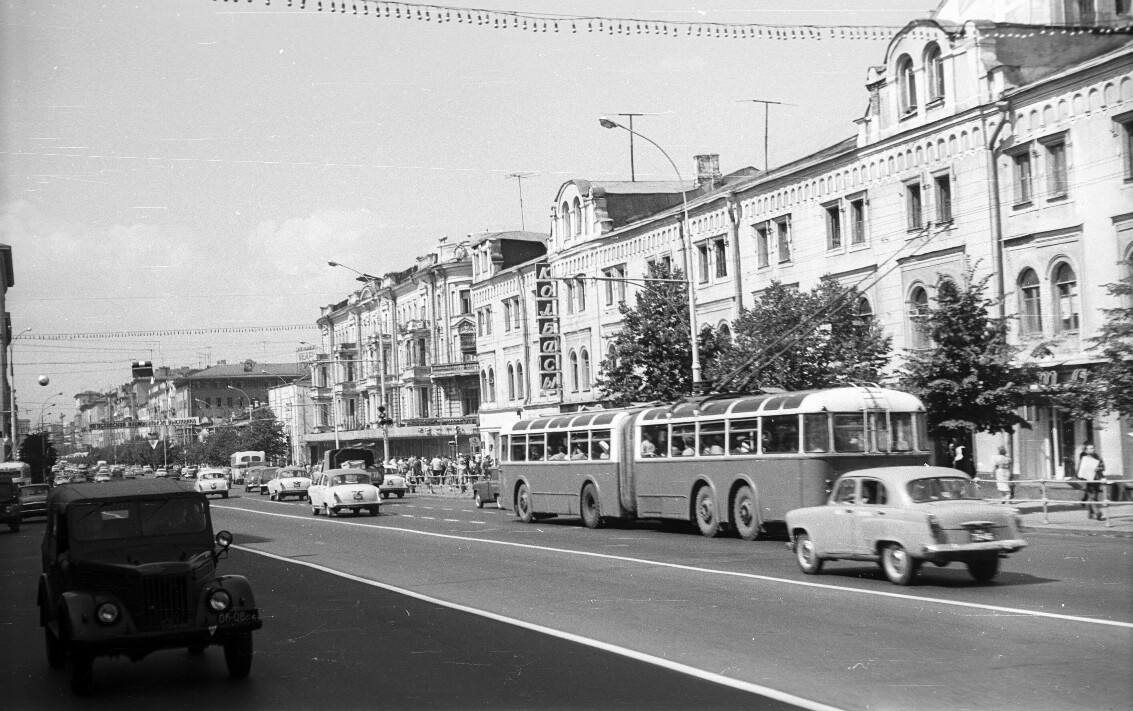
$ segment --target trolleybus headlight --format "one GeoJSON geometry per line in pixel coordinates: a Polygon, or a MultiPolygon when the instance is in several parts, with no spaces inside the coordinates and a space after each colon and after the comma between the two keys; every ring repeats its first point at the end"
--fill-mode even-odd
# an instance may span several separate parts
{"type": "Polygon", "coordinates": [[[209,595],[208,601],[211,608],[217,612],[222,612],[230,608],[232,603],[232,599],[230,595],[226,590],[221,589],[217,589],[212,591],[209,595]]]}
{"type": "Polygon", "coordinates": [[[96,616],[99,622],[106,625],[110,625],[114,623],[119,619],[120,613],[118,605],[113,602],[108,601],[100,604],[96,610],[96,616]]]}

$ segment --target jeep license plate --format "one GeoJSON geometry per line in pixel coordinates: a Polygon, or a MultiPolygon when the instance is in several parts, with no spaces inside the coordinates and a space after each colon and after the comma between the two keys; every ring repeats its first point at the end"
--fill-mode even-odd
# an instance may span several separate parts
{"type": "Polygon", "coordinates": [[[253,621],[258,619],[258,610],[247,611],[241,610],[239,611],[223,612],[218,614],[218,623],[222,625],[227,624],[241,623],[253,621]]]}
{"type": "Polygon", "coordinates": [[[974,542],[983,542],[996,540],[993,532],[987,530],[982,528],[978,528],[971,531],[971,540],[974,542]]]}

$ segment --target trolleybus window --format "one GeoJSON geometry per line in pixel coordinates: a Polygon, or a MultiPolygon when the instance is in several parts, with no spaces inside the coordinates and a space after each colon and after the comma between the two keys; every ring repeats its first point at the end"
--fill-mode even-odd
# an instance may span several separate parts
{"type": "Polygon", "coordinates": [[[591,433],[591,440],[592,444],[590,452],[590,458],[598,460],[606,460],[610,458],[611,436],[610,430],[596,430],[591,433]]]}
{"type": "Polygon", "coordinates": [[[757,450],[759,419],[733,420],[729,429],[730,434],[729,451],[733,454],[754,454],[757,450]]]}
{"type": "Polygon", "coordinates": [[[701,454],[705,456],[719,456],[725,454],[725,424],[722,420],[721,421],[706,422],[701,425],[699,447],[701,454]]]}
{"type": "Polygon", "coordinates": [[[671,451],[673,456],[695,456],[696,452],[696,428],[695,424],[686,424],[672,426],[672,447],[671,451]]]}
{"type": "Polygon", "coordinates": [[[521,462],[526,460],[526,436],[520,435],[512,435],[510,438],[510,446],[502,449],[503,452],[507,454],[510,461],[521,462]]]}
{"type": "Polygon", "coordinates": [[[550,432],[547,436],[547,459],[550,461],[560,461],[568,459],[567,440],[567,432],[550,432]]]}
{"type": "Polygon", "coordinates": [[[654,424],[641,427],[641,448],[640,452],[642,457],[664,457],[669,455],[668,436],[668,424],[654,424]]]}
{"type": "Polygon", "coordinates": [[[804,431],[805,451],[811,453],[828,452],[830,448],[829,419],[827,413],[804,415],[804,431]]]}
{"type": "Polygon", "coordinates": [[[912,451],[913,447],[912,445],[913,439],[913,413],[891,413],[890,418],[892,426],[892,442],[891,451],[902,452],[912,451]]]}
{"type": "Polygon", "coordinates": [[[763,445],[762,452],[767,453],[797,453],[799,449],[799,427],[797,415],[778,415],[762,418],[763,428],[762,433],[763,445]]]}
{"type": "Polygon", "coordinates": [[[837,414],[833,415],[834,427],[834,439],[836,451],[841,452],[865,452],[865,443],[864,420],[861,413],[853,414],[837,414]]]}

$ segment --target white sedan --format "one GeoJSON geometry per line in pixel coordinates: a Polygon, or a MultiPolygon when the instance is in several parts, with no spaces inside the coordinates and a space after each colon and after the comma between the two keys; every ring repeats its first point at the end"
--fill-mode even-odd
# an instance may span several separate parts
{"type": "Polygon", "coordinates": [[[373,484],[370,473],[360,469],[331,469],[317,474],[308,490],[308,494],[313,514],[324,513],[329,517],[348,510],[356,514],[364,510],[375,516],[379,515],[380,495],[378,487],[373,484]]]}
{"type": "Polygon", "coordinates": [[[311,478],[303,467],[285,467],[277,472],[266,483],[266,489],[272,501],[281,501],[287,497],[295,497],[301,499],[306,499],[312,482],[311,478]]]}
{"type": "Polygon", "coordinates": [[[203,469],[198,472],[194,484],[195,490],[206,495],[218,495],[226,499],[229,494],[229,482],[227,477],[222,469],[203,469]]]}

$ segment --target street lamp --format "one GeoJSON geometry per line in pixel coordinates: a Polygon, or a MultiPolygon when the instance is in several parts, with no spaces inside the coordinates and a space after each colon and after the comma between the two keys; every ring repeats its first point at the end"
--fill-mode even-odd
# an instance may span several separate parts
{"type": "MultiPolygon", "coordinates": [[[[378,348],[379,358],[379,374],[380,402],[378,407],[379,421],[383,431],[383,468],[385,462],[389,461],[390,456],[389,447],[388,427],[393,421],[387,417],[386,400],[385,366],[384,357],[384,345],[379,338],[378,348]]],[[[328,265],[332,267],[341,267],[358,275],[357,279],[370,285],[376,294],[379,285],[377,277],[364,273],[346,265],[332,261],[328,261],[328,265]]],[[[332,392],[332,403],[336,401],[332,392]]],[[[337,428],[336,430],[336,448],[337,446],[337,428]]]]}
{"type": "Polygon", "coordinates": [[[693,267],[692,263],[693,253],[689,228],[688,206],[684,182],[678,167],[665,150],[653,140],[633,130],[606,117],[600,117],[600,125],[606,129],[620,128],[645,140],[656,147],[668,161],[674,170],[682,187],[681,191],[683,214],[682,234],[683,233],[682,247],[687,285],[689,310],[692,369],[692,391],[697,393],[701,380],[701,371],[699,354],[696,309],[695,285],[692,280],[693,267]]]}
{"type": "Polygon", "coordinates": [[[45,412],[49,407],[52,399],[64,395],[63,391],[50,396],[49,398],[42,403],[39,418],[39,429],[42,433],[43,427],[43,421],[45,412]]]}
{"type": "Polygon", "coordinates": [[[226,387],[241,393],[248,402],[248,416],[249,424],[251,423],[252,417],[253,408],[251,399],[246,392],[240,389],[229,384],[226,387]]]}

